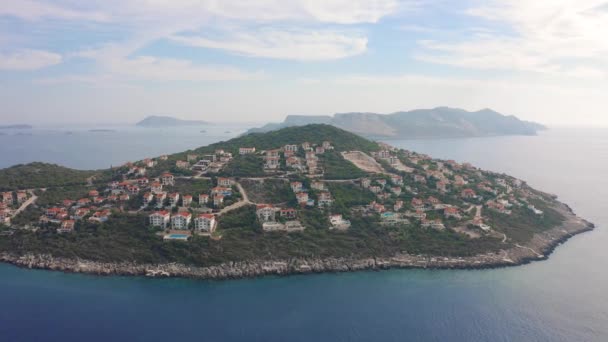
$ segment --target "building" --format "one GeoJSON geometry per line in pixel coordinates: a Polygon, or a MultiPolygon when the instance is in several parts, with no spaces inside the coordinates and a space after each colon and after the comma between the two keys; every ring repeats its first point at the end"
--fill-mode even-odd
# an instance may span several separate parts
{"type": "Polygon", "coordinates": [[[143,165],[144,165],[149,168],[151,168],[155,166],[156,164],[157,163],[153,160],[149,158],[147,158],[143,160],[143,165]]]}
{"type": "Polygon", "coordinates": [[[218,186],[223,187],[230,187],[233,185],[233,181],[229,178],[219,177],[217,181],[218,186]]]}
{"type": "Polygon", "coordinates": [[[282,218],[291,219],[295,219],[297,215],[297,210],[292,208],[285,208],[280,210],[280,215],[282,218]]]}
{"type": "Polygon", "coordinates": [[[329,149],[333,149],[333,146],[332,148],[331,142],[327,141],[323,141],[322,146],[323,148],[327,150],[329,149]]]}
{"type": "Polygon", "coordinates": [[[232,194],[232,190],[231,188],[218,186],[219,187],[214,187],[211,192],[213,194],[220,194],[224,196],[231,196],[232,194]]]}
{"type": "Polygon", "coordinates": [[[75,221],[73,220],[65,220],[61,222],[60,228],[57,229],[57,232],[60,233],[68,233],[74,231],[75,225],[75,221]]]}
{"type": "Polygon", "coordinates": [[[177,206],[180,196],[180,194],[178,193],[172,193],[168,195],[169,201],[170,206],[173,207],[177,206]]]}
{"type": "Polygon", "coordinates": [[[294,145],[286,145],[283,147],[283,151],[286,152],[288,152],[297,153],[298,149],[298,145],[292,144],[294,145]]]}
{"type": "Polygon", "coordinates": [[[156,205],[157,208],[162,208],[166,199],[167,195],[166,192],[160,192],[155,195],[156,205]]]}
{"type": "Polygon", "coordinates": [[[214,206],[217,207],[219,207],[223,205],[224,200],[224,196],[220,194],[218,194],[213,197],[214,206]]]}
{"type": "Polygon", "coordinates": [[[323,182],[319,181],[313,181],[311,184],[311,188],[317,190],[322,191],[326,190],[325,184],[323,182]]]}
{"type": "Polygon", "coordinates": [[[325,148],[324,148],[321,146],[317,146],[315,149],[315,153],[318,154],[323,154],[325,152],[325,148]]]}
{"type": "Polygon", "coordinates": [[[476,198],[476,195],[475,191],[469,188],[462,190],[461,195],[462,198],[467,199],[472,199],[476,198]]]}
{"type": "Polygon", "coordinates": [[[72,215],[72,218],[76,220],[80,220],[84,219],[84,217],[90,213],[90,209],[88,208],[78,208],[74,213],[74,215],[72,215]]]}
{"type": "Polygon", "coordinates": [[[303,205],[307,205],[308,203],[309,198],[308,193],[304,192],[300,192],[296,193],[296,196],[298,204],[303,205]]]}
{"type": "Polygon", "coordinates": [[[369,188],[371,184],[371,180],[368,178],[362,178],[361,181],[361,186],[364,188],[369,188]]]}
{"type": "Polygon", "coordinates": [[[139,193],[140,189],[139,186],[135,185],[130,185],[127,187],[127,191],[132,194],[135,194],[139,193]]]}
{"type": "Polygon", "coordinates": [[[88,192],[88,196],[91,197],[95,197],[99,196],[99,192],[96,190],[92,190],[88,192]]]}
{"type": "Polygon", "coordinates": [[[277,211],[272,205],[268,204],[258,204],[256,208],[256,215],[258,218],[260,222],[274,222],[275,220],[276,211],[277,211]]]}
{"type": "Polygon", "coordinates": [[[305,150],[310,150],[311,148],[311,144],[309,142],[305,142],[301,144],[302,148],[305,150]]]}
{"type": "Polygon", "coordinates": [[[22,203],[26,201],[27,201],[28,197],[26,192],[24,191],[18,191],[16,194],[16,198],[18,203],[22,203]]]}
{"type": "Polygon", "coordinates": [[[163,190],[163,185],[159,182],[153,182],[150,187],[151,191],[154,193],[161,193],[163,190]]]}
{"type": "Polygon", "coordinates": [[[413,198],[411,201],[411,204],[414,209],[416,209],[420,210],[424,208],[424,203],[421,199],[417,198],[413,198]]]}
{"type": "Polygon", "coordinates": [[[11,219],[10,211],[6,209],[0,209],[0,224],[9,225],[10,225],[11,219]]]}
{"type": "Polygon", "coordinates": [[[199,194],[198,201],[199,199],[199,204],[202,205],[207,204],[209,200],[209,195],[207,194],[199,194]]]}
{"type": "Polygon", "coordinates": [[[194,220],[194,224],[195,230],[202,232],[210,232],[208,233],[215,231],[217,224],[217,222],[214,215],[212,214],[199,214],[194,220]]]}
{"type": "Polygon", "coordinates": [[[290,188],[291,186],[292,191],[296,193],[302,191],[303,189],[303,185],[302,183],[298,181],[295,181],[290,183],[290,188]]]}
{"type": "Polygon", "coordinates": [[[395,212],[397,212],[403,208],[404,202],[401,200],[397,200],[394,205],[393,208],[395,212]]]}
{"type": "Polygon", "coordinates": [[[391,175],[390,178],[391,182],[395,185],[403,185],[403,178],[399,175],[391,175]]]}
{"type": "Polygon", "coordinates": [[[174,185],[174,176],[170,173],[164,173],[163,175],[162,173],[161,179],[162,185],[174,185]]]}
{"type": "Polygon", "coordinates": [[[318,198],[318,205],[319,207],[330,206],[333,202],[333,200],[330,193],[327,191],[323,191],[319,193],[318,198]]]}
{"type": "Polygon", "coordinates": [[[191,204],[193,200],[193,197],[190,195],[184,195],[182,198],[182,206],[187,207],[189,207],[191,204]]]}
{"type": "Polygon", "coordinates": [[[2,203],[9,204],[9,205],[13,203],[13,193],[11,192],[6,192],[2,193],[2,203]]]}
{"type": "Polygon", "coordinates": [[[461,216],[458,209],[455,207],[448,207],[444,209],[444,217],[446,218],[450,218],[461,219],[461,216]]]}
{"type": "Polygon", "coordinates": [[[331,216],[329,218],[331,225],[330,229],[346,230],[346,229],[350,228],[351,224],[349,220],[345,220],[340,214],[329,215],[331,216]]]}
{"type": "Polygon", "coordinates": [[[109,210],[101,210],[103,211],[98,211],[93,214],[89,219],[89,221],[94,222],[104,222],[108,220],[111,213],[109,210]]]}
{"type": "Polygon", "coordinates": [[[152,193],[148,192],[143,195],[143,202],[144,206],[147,206],[153,201],[154,197],[152,193]]]}
{"type": "Polygon", "coordinates": [[[188,162],[195,161],[198,159],[198,155],[196,154],[188,154],[187,156],[187,160],[188,162]]]}
{"type": "MultiPolygon", "coordinates": [[[[128,194],[123,194],[119,196],[119,200],[125,202],[130,200],[130,195],[128,194]]],[[[102,198],[99,199],[103,200],[102,198]]]]}
{"type": "Polygon", "coordinates": [[[162,210],[164,211],[157,211],[149,215],[149,219],[150,225],[156,227],[160,227],[164,229],[167,228],[170,222],[170,213],[167,211],[162,210]]]}
{"type": "Polygon", "coordinates": [[[243,147],[239,148],[239,154],[241,155],[252,154],[256,152],[256,148],[254,147],[243,147]]]}
{"type": "Polygon", "coordinates": [[[280,164],[280,157],[276,156],[277,157],[272,157],[266,156],[265,159],[264,168],[269,169],[274,169],[272,170],[279,168],[280,164]]]}
{"type": "Polygon", "coordinates": [[[171,225],[172,229],[179,230],[187,230],[191,221],[192,217],[192,215],[188,212],[180,212],[171,217],[171,225]]]}
{"type": "Polygon", "coordinates": [[[177,160],[179,161],[176,161],[176,166],[177,168],[186,169],[190,166],[190,163],[186,161],[181,160],[177,160]]]}

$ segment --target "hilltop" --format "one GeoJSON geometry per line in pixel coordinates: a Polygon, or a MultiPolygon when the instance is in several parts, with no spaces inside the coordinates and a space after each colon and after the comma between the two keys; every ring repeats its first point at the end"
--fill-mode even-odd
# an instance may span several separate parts
{"type": "Polygon", "coordinates": [[[421,109],[404,112],[398,112],[390,114],[362,113],[339,113],[332,116],[314,116],[290,115],[281,123],[271,123],[259,128],[250,129],[247,133],[267,132],[286,127],[305,125],[315,123],[329,124],[367,137],[412,139],[417,138],[443,138],[476,137],[503,135],[533,135],[546,127],[539,124],[520,120],[514,116],[507,116],[489,109],[471,112],[460,109],[445,107],[440,107],[432,109],[421,109]]]}
{"type": "Polygon", "coordinates": [[[149,116],[135,124],[136,126],[143,127],[147,127],[160,128],[165,127],[188,126],[196,126],[207,125],[209,122],[198,120],[184,120],[168,116],[149,116]]]}
{"type": "Polygon", "coordinates": [[[226,278],[262,275],[408,267],[474,268],[516,265],[547,257],[555,246],[571,236],[593,228],[592,224],[578,217],[555,197],[532,188],[523,181],[508,175],[482,170],[466,163],[439,159],[372,141],[327,124],[312,124],[249,135],[171,155],[164,155],[127,163],[109,170],[77,171],[50,164],[34,163],[0,170],[0,230],[0,260],[26,266],[87,273],[226,278]]]}

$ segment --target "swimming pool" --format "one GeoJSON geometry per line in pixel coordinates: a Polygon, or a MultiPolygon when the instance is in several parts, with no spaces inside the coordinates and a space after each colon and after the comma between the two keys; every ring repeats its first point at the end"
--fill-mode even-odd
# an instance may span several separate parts
{"type": "Polygon", "coordinates": [[[164,239],[171,240],[186,240],[190,237],[189,236],[188,234],[170,234],[164,236],[164,239]]]}

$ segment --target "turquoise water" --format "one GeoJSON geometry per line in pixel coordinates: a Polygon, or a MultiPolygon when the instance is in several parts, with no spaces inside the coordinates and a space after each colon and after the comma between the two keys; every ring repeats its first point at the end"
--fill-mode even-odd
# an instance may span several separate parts
{"type": "Polygon", "coordinates": [[[188,237],[188,235],[182,234],[170,234],[169,237],[173,239],[182,239],[188,237]]]}
{"type": "Polygon", "coordinates": [[[74,275],[55,272],[19,269],[8,265],[0,265],[0,341],[342,341],[608,341],[608,256],[606,252],[608,215],[608,130],[590,131],[555,129],[536,137],[503,137],[479,139],[418,141],[392,141],[393,144],[438,156],[471,162],[485,168],[509,173],[527,180],[535,187],[557,194],[578,213],[599,226],[595,231],[577,236],[558,248],[549,260],[518,267],[490,270],[402,270],[266,278],[216,282],[181,279],[155,279],[74,275]]]}

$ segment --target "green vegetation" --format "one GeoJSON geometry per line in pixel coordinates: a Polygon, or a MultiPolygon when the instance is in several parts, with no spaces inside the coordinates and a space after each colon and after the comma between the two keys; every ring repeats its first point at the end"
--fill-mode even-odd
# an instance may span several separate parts
{"type": "Polygon", "coordinates": [[[37,191],[38,199],[36,203],[41,206],[46,206],[55,205],[66,199],[70,199],[75,201],[88,196],[88,191],[95,189],[82,184],[78,185],[62,186],[53,188],[49,188],[45,191],[37,191]]]}
{"type": "Polygon", "coordinates": [[[255,203],[267,203],[274,204],[290,202],[295,202],[295,196],[293,193],[287,180],[275,179],[266,179],[258,181],[254,180],[242,179],[240,183],[248,195],[250,200],[255,203]]]}
{"type": "Polygon", "coordinates": [[[36,162],[34,163],[17,165],[4,169],[0,170],[0,191],[5,191],[21,189],[44,188],[63,186],[83,185],[87,183],[87,178],[99,174],[99,171],[81,171],[63,167],[58,165],[36,162]]]}
{"type": "Polygon", "coordinates": [[[229,162],[219,174],[220,175],[231,177],[255,177],[264,176],[265,174],[263,170],[263,162],[262,158],[252,154],[248,155],[238,155],[229,162]]]}
{"type": "Polygon", "coordinates": [[[194,196],[203,193],[209,193],[213,186],[210,180],[204,179],[184,179],[176,178],[173,186],[167,186],[166,189],[169,192],[178,192],[183,195],[188,194],[194,196]]]}

